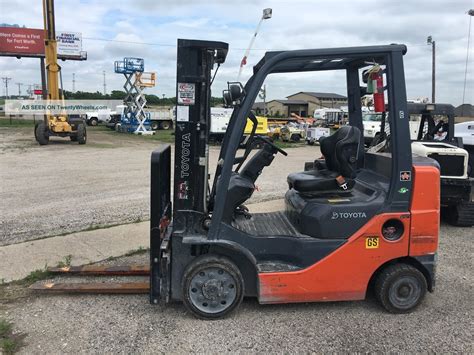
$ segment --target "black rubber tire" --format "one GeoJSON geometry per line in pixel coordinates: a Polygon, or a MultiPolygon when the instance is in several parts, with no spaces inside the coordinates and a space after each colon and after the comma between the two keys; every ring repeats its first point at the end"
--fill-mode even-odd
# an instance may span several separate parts
{"type": "Polygon", "coordinates": [[[376,280],[374,288],[375,297],[386,310],[391,313],[408,313],[414,310],[422,301],[427,291],[427,282],[423,273],[411,265],[401,263],[388,266],[380,272],[376,280]],[[402,287],[408,288],[409,295],[406,296],[404,301],[396,299],[404,296],[398,293],[402,291],[402,287]]]}
{"type": "Polygon", "coordinates": [[[161,129],[166,130],[170,130],[172,127],[172,123],[169,121],[162,121],[160,125],[161,129]]]}
{"type": "Polygon", "coordinates": [[[88,125],[93,126],[97,126],[98,124],[99,123],[97,118],[93,117],[88,120],[88,125]]]}
{"type": "Polygon", "coordinates": [[[447,206],[442,209],[442,214],[445,220],[451,225],[461,227],[470,227],[474,225],[474,202],[461,202],[457,205],[447,206]]]}
{"type": "Polygon", "coordinates": [[[315,141],[310,141],[308,140],[306,141],[308,145],[313,146],[315,143],[315,141]]]}
{"type": "Polygon", "coordinates": [[[87,138],[86,126],[83,123],[79,123],[77,126],[77,134],[76,139],[79,145],[86,144],[87,138]]]}
{"type": "Polygon", "coordinates": [[[293,134],[292,136],[291,134],[290,141],[295,142],[299,142],[301,138],[302,137],[298,134],[293,134]]]}
{"type": "Polygon", "coordinates": [[[244,281],[239,269],[232,261],[227,258],[215,255],[202,255],[193,260],[186,268],[184,272],[182,281],[183,301],[186,308],[197,317],[203,319],[214,319],[221,318],[227,315],[237,308],[243,300],[244,292],[244,281]],[[228,273],[234,280],[233,289],[235,286],[235,298],[229,306],[223,310],[217,313],[211,313],[205,312],[196,307],[191,298],[190,293],[192,280],[197,274],[209,268],[216,268],[221,269],[228,273]]]}
{"type": "Polygon", "coordinates": [[[159,122],[155,121],[151,121],[150,126],[151,130],[155,130],[153,131],[159,130],[160,126],[159,122]]]}
{"type": "Polygon", "coordinates": [[[73,135],[69,136],[69,137],[72,142],[77,142],[78,138],[77,140],[77,135],[73,135]]]}
{"type": "Polygon", "coordinates": [[[40,122],[36,124],[35,129],[35,138],[37,142],[41,145],[47,145],[49,142],[49,136],[47,133],[47,128],[44,122],[40,122]]]}

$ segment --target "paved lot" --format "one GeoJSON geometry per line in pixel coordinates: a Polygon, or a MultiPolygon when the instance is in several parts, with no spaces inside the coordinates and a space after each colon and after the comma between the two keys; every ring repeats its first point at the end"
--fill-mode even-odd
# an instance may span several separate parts
{"type": "MultiPolygon", "coordinates": [[[[474,316],[473,229],[442,225],[436,293],[429,295],[417,311],[408,315],[391,315],[386,313],[372,300],[357,302],[261,306],[253,299],[245,300],[239,310],[226,319],[215,321],[200,321],[187,314],[182,305],[150,306],[146,296],[42,296],[31,294],[21,286],[0,286],[0,317],[14,322],[16,331],[26,334],[24,353],[131,352],[269,352],[389,352],[454,352],[473,353],[474,316]]],[[[9,134],[0,128],[0,159],[2,244],[8,244],[87,227],[92,224],[109,224],[146,218],[148,212],[149,156],[156,143],[125,137],[118,141],[116,137],[100,131],[91,131],[89,145],[85,147],[60,143],[38,148],[32,141],[29,131],[9,134]],[[60,181],[60,187],[56,187],[55,180],[60,181]]],[[[317,156],[317,147],[289,149],[290,157],[281,157],[262,175],[254,201],[281,197],[286,185],[286,175],[301,168],[307,156],[317,156]]],[[[111,263],[147,262],[148,256],[144,254],[115,260],[111,263]]],[[[215,165],[216,149],[211,149],[211,160],[215,165]]]]}

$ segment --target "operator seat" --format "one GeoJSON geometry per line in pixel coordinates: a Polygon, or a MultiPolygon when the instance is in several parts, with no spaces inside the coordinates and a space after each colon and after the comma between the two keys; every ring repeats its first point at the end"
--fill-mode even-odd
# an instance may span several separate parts
{"type": "Polygon", "coordinates": [[[270,165],[274,158],[275,153],[270,146],[264,145],[246,164],[240,172],[232,172],[232,174],[229,183],[225,206],[224,208],[223,221],[229,223],[233,220],[235,210],[251,197],[255,189],[255,182],[261,173],[264,167],[270,165]]]}
{"type": "Polygon", "coordinates": [[[311,195],[317,195],[325,193],[341,193],[350,192],[355,183],[355,178],[357,174],[358,160],[362,157],[360,152],[361,136],[360,131],[357,127],[351,126],[343,126],[332,135],[326,138],[322,139],[320,145],[321,151],[325,158],[325,164],[319,164],[316,169],[297,173],[293,173],[288,176],[287,181],[290,189],[293,189],[301,193],[311,195]]]}

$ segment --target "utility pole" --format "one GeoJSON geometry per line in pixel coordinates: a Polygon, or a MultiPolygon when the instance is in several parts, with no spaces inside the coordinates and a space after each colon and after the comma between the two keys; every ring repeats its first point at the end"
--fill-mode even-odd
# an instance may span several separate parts
{"type": "Polygon", "coordinates": [[[435,64],[436,50],[435,43],[437,43],[433,40],[432,36],[428,36],[427,39],[427,45],[431,45],[432,47],[432,101],[430,102],[435,103],[435,64]]]}
{"type": "Polygon", "coordinates": [[[103,74],[103,91],[104,97],[107,93],[106,86],[106,73],[104,69],[103,74]]]}
{"type": "Polygon", "coordinates": [[[263,116],[266,116],[266,85],[265,83],[262,89],[261,87],[259,94],[259,98],[263,100],[263,105],[264,103],[263,110],[263,116]]]}
{"type": "Polygon", "coordinates": [[[16,83],[17,86],[18,84],[18,96],[21,96],[21,85],[22,87],[23,83],[16,83]]]}
{"type": "Polygon", "coordinates": [[[2,79],[5,85],[5,95],[8,100],[8,82],[13,78],[6,77],[2,77],[2,79]]]}
{"type": "Polygon", "coordinates": [[[466,87],[469,57],[470,42],[471,28],[472,17],[474,16],[474,9],[470,9],[467,13],[470,17],[469,21],[468,36],[467,46],[466,59],[465,69],[464,78],[463,92],[462,103],[462,109],[461,116],[464,116],[465,98],[466,87]]]}
{"type": "Polygon", "coordinates": [[[75,89],[75,73],[72,73],[72,91],[74,94],[76,90],[75,89]]]}

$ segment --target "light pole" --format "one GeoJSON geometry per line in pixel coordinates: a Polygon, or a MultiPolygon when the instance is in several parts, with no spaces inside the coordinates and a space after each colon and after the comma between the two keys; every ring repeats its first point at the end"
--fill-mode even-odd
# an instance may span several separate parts
{"type": "Polygon", "coordinates": [[[264,84],[263,88],[260,89],[259,94],[259,98],[263,100],[264,108],[263,112],[263,116],[266,117],[266,85],[264,84]]]}
{"type": "Polygon", "coordinates": [[[470,41],[471,27],[472,18],[474,15],[474,9],[470,9],[467,13],[470,17],[469,21],[468,36],[467,46],[466,61],[465,68],[464,83],[463,88],[462,109],[461,116],[464,116],[465,93],[466,89],[467,77],[468,66],[469,56],[470,41]]]}
{"type": "Polygon", "coordinates": [[[254,42],[259,30],[261,25],[264,20],[269,19],[272,17],[272,10],[271,8],[267,8],[263,10],[263,13],[261,18],[252,37],[249,45],[247,49],[246,50],[241,62],[237,79],[237,81],[239,81],[243,68],[247,63],[247,59],[252,46],[253,46],[254,42]]]}
{"type": "Polygon", "coordinates": [[[432,36],[428,36],[427,39],[427,45],[431,45],[432,47],[432,98],[431,102],[434,103],[435,103],[435,56],[436,50],[435,43],[437,43],[433,40],[432,36]]]}

